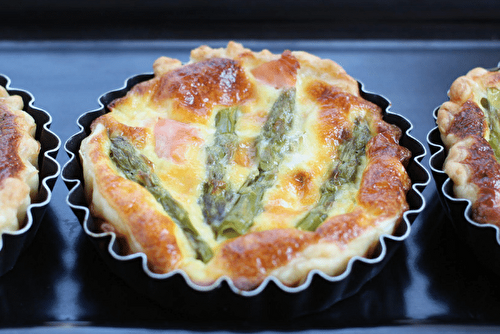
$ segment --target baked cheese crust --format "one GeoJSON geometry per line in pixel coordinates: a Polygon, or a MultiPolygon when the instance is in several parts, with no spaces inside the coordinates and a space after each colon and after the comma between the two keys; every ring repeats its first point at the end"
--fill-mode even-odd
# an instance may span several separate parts
{"type": "Polygon", "coordinates": [[[147,255],[149,269],[156,273],[166,273],[181,268],[197,285],[209,285],[222,276],[229,277],[240,290],[252,290],[271,274],[288,286],[298,286],[314,268],[333,276],[342,272],[350,258],[356,255],[369,256],[376,246],[381,234],[391,234],[408,208],[406,194],[411,184],[405,168],[411,153],[399,144],[401,129],[382,121],[382,108],[361,98],[357,81],[352,78],[336,63],[307,53],[286,51],[279,56],[268,51],[254,52],[232,41],[225,48],[213,49],[204,45],[192,51],[188,64],[164,56],[154,62],[154,78],[136,85],[123,97],[108,105],[110,112],[93,121],[90,135],[81,143],[80,154],[84,172],[85,187],[92,215],[98,220],[101,231],[112,231],[125,241],[124,254],[142,252],[147,255]]]}
{"type": "Polygon", "coordinates": [[[449,91],[450,100],[444,103],[438,111],[438,117],[437,121],[443,142],[448,151],[444,166],[444,172],[452,179],[454,192],[457,197],[470,200],[472,204],[472,218],[479,223],[488,223],[500,226],[500,165],[498,161],[500,157],[500,124],[499,120],[500,102],[500,73],[496,71],[489,71],[483,68],[475,68],[454,81],[449,91]]]}
{"type": "Polygon", "coordinates": [[[25,222],[27,208],[38,191],[38,177],[37,162],[40,145],[34,138],[36,127],[35,121],[29,114],[23,111],[23,102],[21,97],[16,95],[10,96],[6,90],[0,86],[0,233],[7,231],[15,231],[22,227],[25,222]]]}

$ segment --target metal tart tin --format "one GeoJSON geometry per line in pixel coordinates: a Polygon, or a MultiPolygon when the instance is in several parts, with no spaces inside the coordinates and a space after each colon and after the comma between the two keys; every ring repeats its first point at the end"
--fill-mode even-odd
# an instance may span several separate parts
{"type": "MultiPolygon", "coordinates": [[[[454,227],[458,238],[475,254],[481,264],[491,269],[495,272],[500,275],[500,228],[495,225],[489,224],[482,224],[475,222],[472,216],[472,203],[467,199],[455,197],[453,189],[453,182],[444,171],[444,163],[447,155],[447,151],[441,139],[440,132],[437,126],[428,133],[427,140],[431,153],[429,161],[430,169],[438,191],[439,197],[444,208],[447,216],[454,227]]],[[[433,116],[436,121],[439,107],[434,110],[433,116]]]]}
{"type": "Polygon", "coordinates": [[[109,111],[106,106],[113,100],[123,96],[137,83],[153,78],[153,74],[143,74],[127,79],[123,88],[106,93],[99,98],[100,108],[81,115],[77,122],[81,130],[67,140],[65,147],[70,159],[63,168],[62,177],[69,190],[67,202],[79,220],[85,233],[94,244],[109,268],[134,288],[154,300],[171,313],[175,313],[181,316],[190,316],[225,319],[278,319],[291,318],[323,310],[357,292],[363,285],[377,274],[389,260],[397,248],[409,236],[412,222],[425,206],[425,200],[421,193],[430,180],[430,175],[420,162],[427,153],[423,145],[409,134],[413,125],[405,118],[389,111],[390,102],[382,96],[363,91],[361,82],[359,85],[364,98],[380,106],[384,111],[384,120],[397,125],[404,131],[400,143],[412,151],[412,158],[407,169],[413,183],[407,197],[410,208],[404,215],[404,219],[393,235],[383,235],[373,255],[369,258],[357,256],[352,258],[344,272],[336,276],[329,276],[317,270],[311,271],[303,284],[297,287],[287,287],[273,277],[268,277],[257,289],[250,291],[241,291],[234,286],[230,279],[223,277],[210,286],[195,285],[183,271],[178,270],[165,274],[155,274],[148,269],[146,255],[141,253],[124,256],[117,254],[119,247],[115,234],[98,232],[89,211],[89,206],[84,195],[82,168],[78,155],[81,141],[90,134],[90,125],[93,120],[109,111]]]}
{"type": "Polygon", "coordinates": [[[0,85],[4,87],[10,95],[17,95],[21,96],[24,104],[23,110],[33,117],[37,126],[36,130],[35,139],[40,142],[41,147],[38,159],[39,179],[39,188],[37,196],[27,208],[27,221],[18,231],[8,231],[1,234],[0,245],[0,276],[4,274],[13,268],[21,252],[30,244],[36,233],[42,220],[43,216],[52,196],[52,191],[60,171],[60,164],[55,160],[61,144],[60,139],[54,133],[49,130],[52,120],[50,114],[44,110],[38,108],[33,105],[35,100],[32,94],[27,91],[10,87],[11,80],[7,76],[0,74],[0,85]]]}

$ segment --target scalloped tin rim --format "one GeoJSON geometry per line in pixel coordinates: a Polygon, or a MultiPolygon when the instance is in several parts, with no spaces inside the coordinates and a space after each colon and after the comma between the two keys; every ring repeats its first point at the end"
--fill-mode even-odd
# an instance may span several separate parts
{"type": "Polygon", "coordinates": [[[59,163],[56,160],[56,156],[60,148],[61,142],[58,136],[49,129],[52,122],[52,116],[46,111],[40,108],[34,106],[35,98],[30,92],[22,89],[11,87],[11,79],[6,75],[0,73],[0,77],[5,83],[4,88],[11,94],[18,94],[27,96],[29,100],[28,105],[24,105],[23,109],[29,109],[38,113],[48,118],[43,124],[37,124],[37,128],[42,125],[41,136],[37,139],[42,145],[42,139],[48,143],[48,147],[43,153],[43,157],[46,159],[45,164],[39,171],[39,175],[51,168],[55,168],[54,172],[49,174],[41,179],[38,193],[45,191],[47,195],[38,202],[31,202],[27,209],[27,222],[22,228],[15,231],[6,231],[0,234],[0,256],[6,251],[3,246],[4,244],[4,238],[24,236],[31,230],[34,224],[33,211],[36,209],[44,209],[49,203],[52,197],[52,190],[61,170],[59,163]],[[47,167],[48,163],[52,164],[47,167]]]}
{"type": "Polygon", "coordinates": [[[103,101],[107,95],[124,93],[137,83],[152,77],[154,73],[143,73],[126,78],[122,87],[102,94],[98,99],[100,107],[83,114],[78,119],[77,124],[80,130],[68,139],[65,145],[65,149],[70,158],[63,168],[62,178],[70,189],[66,201],[73,210],[79,210],[84,212],[84,217],[81,223],[86,234],[92,238],[110,237],[107,250],[112,257],[118,261],[129,261],[140,258],[144,272],[151,278],[157,280],[165,280],[176,275],[181,275],[189,287],[199,292],[210,291],[222,286],[222,282],[226,282],[232,292],[238,295],[249,297],[258,296],[272,282],[286,293],[298,293],[308,288],[314,277],[318,276],[331,283],[338,282],[348,277],[355,263],[360,262],[373,265],[379,263],[385,258],[387,251],[386,239],[402,242],[409,236],[411,230],[410,215],[416,216],[423,210],[426,204],[425,199],[421,192],[428,184],[431,178],[429,173],[421,162],[426,153],[425,147],[414,137],[409,133],[413,127],[411,122],[403,116],[390,111],[390,103],[387,97],[364,90],[363,84],[358,81],[362,96],[371,95],[382,100],[385,106],[380,106],[386,114],[398,118],[402,121],[407,123],[408,127],[404,134],[423,152],[412,158],[419,169],[423,174],[420,181],[412,184],[412,189],[418,197],[421,203],[419,207],[405,212],[403,218],[405,225],[405,233],[399,236],[384,234],[379,237],[379,243],[381,247],[380,254],[374,258],[367,258],[359,256],[354,256],[349,260],[346,268],[340,275],[330,276],[319,270],[311,270],[302,284],[296,287],[286,286],[275,277],[269,276],[255,289],[248,291],[244,291],[235,287],[231,279],[225,276],[218,279],[210,285],[202,286],[194,283],[183,270],[178,269],[164,274],[151,273],[147,265],[147,256],[143,253],[136,253],[128,255],[119,255],[112,249],[117,237],[113,232],[95,233],[89,230],[87,224],[90,213],[88,207],[75,204],[71,202],[71,198],[83,183],[78,179],[68,178],[64,173],[74,165],[77,156],[69,147],[77,139],[85,137],[85,125],[80,122],[90,114],[97,114],[103,112],[106,107],[103,101]]]}

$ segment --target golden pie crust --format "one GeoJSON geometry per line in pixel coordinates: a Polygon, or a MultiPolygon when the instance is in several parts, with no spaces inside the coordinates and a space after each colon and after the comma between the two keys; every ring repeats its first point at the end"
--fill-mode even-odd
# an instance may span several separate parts
{"type": "Polygon", "coordinates": [[[448,152],[444,165],[444,170],[453,182],[453,189],[456,196],[470,200],[472,204],[472,218],[479,223],[488,223],[500,226],[500,165],[491,144],[496,136],[494,121],[498,116],[496,94],[500,88],[500,73],[496,71],[489,71],[483,68],[474,68],[465,75],[456,79],[451,86],[449,93],[450,100],[446,102],[439,108],[437,121],[443,142],[448,152]],[[491,118],[487,115],[493,113],[491,118]]]}
{"type": "Polygon", "coordinates": [[[36,127],[34,119],[27,113],[23,111],[23,99],[17,95],[10,95],[4,88],[0,86],[0,233],[8,231],[15,231],[22,227],[26,220],[27,208],[37,193],[39,180],[37,166],[37,160],[41,145],[34,139],[36,127]]]}
{"type": "Polygon", "coordinates": [[[354,255],[369,256],[378,243],[381,234],[392,234],[407,208],[406,194],[411,184],[405,168],[411,153],[399,144],[401,129],[383,121],[381,108],[361,97],[357,81],[352,78],[335,62],[319,58],[308,53],[286,51],[280,55],[267,51],[255,52],[231,41],[226,48],[213,49],[205,45],[193,50],[188,64],[163,56],[154,62],[154,78],[135,85],[125,96],[114,101],[108,107],[110,112],[96,119],[91,126],[91,134],[81,143],[80,156],[84,171],[85,189],[92,215],[98,220],[101,231],[113,231],[124,241],[123,254],[142,252],[147,256],[149,269],[156,273],[167,273],[180,268],[198,285],[210,285],[223,276],[230,278],[236,287],[242,290],[256,289],[267,276],[274,276],[287,286],[297,286],[304,281],[311,270],[316,269],[330,275],[340,274],[354,255]],[[225,108],[238,108],[238,117],[235,127],[237,138],[233,153],[224,164],[225,181],[235,189],[242,189],[247,179],[259,171],[258,138],[275,103],[284,91],[292,89],[295,93],[293,124],[284,138],[286,143],[273,184],[265,190],[262,200],[262,209],[255,215],[246,234],[228,237],[215,233],[205,219],[202,206],[203,188],[207,178],[207,149],[214,141],[217,112],[225,108]],[[155,197],[142,185],[129,179],[110,157],[111,137],[125,137],[147,161],[163,186],[186,211],[194,227],[214,254],[207,262],[198,259],[186,235],[155,197]],[[330,166],[340,158],[339,147],[353,136],[353,128],[360,119],[368,125],[370,137],[361,157],[353,181],[342,185],[339,189],[323,223],[312,231],[296,228],[297,221],[306,215],[319,201],[322,186],[331,174],[330,166]]]}

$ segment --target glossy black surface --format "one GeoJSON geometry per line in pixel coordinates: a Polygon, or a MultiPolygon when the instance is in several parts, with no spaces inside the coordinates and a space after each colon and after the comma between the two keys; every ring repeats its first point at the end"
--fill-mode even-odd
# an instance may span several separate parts
{"type": "Polygon", "coordinates": [[[151,40],[177,40],[210,38],[239,39],[243,38],[260,39],[378,39],[411,38],[492,40],[499,38],[499,26],[498,13],[500,9],[500,2],[493,0],[428,0],[412,1],[390,0],[337,0],[333,1],[317,0],[286,0],[274,1],[262,0],[242,1],[220,0],[140,0],[110,0],[106,1],[96,0],[18,0],[5,2],[2,7],[2,19],[0,23],[0,39],[30,40],[65,39],[75,40],[96,39],[126,39],[137,38],[151,40]]]}
{"type": "MultiPolygon", "coordinates": [[[[466,246],[459,242],[451,225],[443,212],[433,181],[424,191],[428,207],[415,219],[410,236],[384,269],[355,295],[320,313],[284,322],[234,321],[200,322],[193,318],[175,317],[135,291],[110,272],[83,233],[76,217],[65,203],[67,191],[60,179],[54,189],[53,198],[33,243],[21,256],[13,270],[0,278],[0,327],[11,331],[14,327],[40,326],[36,330],[40,332],[81,330],[87,326],[100,326],[100,331],[121,332],[124,327],[131,331],[142,332],[146,329],[164,329],[172,331],[262,331],[331,331],[354,328],[361,332],[382,332],[403,330],[410,332],[442,330],[452,332],[469,330],[492,331],[500,329],[500,290],[499,277],[479,262],[466,246]],[[398,325],[405,327],[375,327],[398,325]]],[[[87,111],[98,108],[97,98],[104,92],[121,87],[125,79],[138,73],[150,72],[153,61],[161,54],[187,61],[190,49],[199,45],[224,46],[226,41],[203,41],[169,42],[0,42],[0,71],[9,76],[16,85],[30,91],[36,98],[36,104],[53,115],[53,129],[63,142],[76,131],[76,117],[87,111]]],[[[386,96],[392,103],[391,110],[404,115],[415,125],[412,134],[425,144],[427,133],[434,127],[433,109],[447,99],[446,93],[453,80],[475,66],[495,67],[500,59],[500,42],[394,41],[263,41],[242,41],[244,45],[255,50],[266,48],[278,53],[284,49],[303,50],[337,61],[350,74],[363,83],[366,89],[386,96]]],[[[58,160],[62,165],[68,160],[67,155],[59,154],[58,160]]],[[[423,163],[428,166],[428,156],[423,163]]]]}

